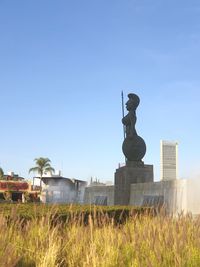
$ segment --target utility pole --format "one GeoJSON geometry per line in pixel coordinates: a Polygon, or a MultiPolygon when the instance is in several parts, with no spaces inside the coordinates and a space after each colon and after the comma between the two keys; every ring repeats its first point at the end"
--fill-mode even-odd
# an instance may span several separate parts
{"type": "MultiPolygon", "coordinates": [[[[122,90],[121,95],[122,109],[122,118],[124,118],[124,97],[123,92],[122,90]]],[[[123,125],[123,135],[125,141],[125,125],[123,125]]]]}
{"type": "MultiPolygon", "coordinates": [[[[124,98],[123,91],[121,91],[121,95],[122,109],[122,118],[124,118],[124,98]]],[[[125,141],[126,136],[126,132],[125,134],[126,130],[124,123],[123,126],[123,137],[125,141]]],[[[125,156],[125,163],[127,163],[127,160],[125,156]]]]}

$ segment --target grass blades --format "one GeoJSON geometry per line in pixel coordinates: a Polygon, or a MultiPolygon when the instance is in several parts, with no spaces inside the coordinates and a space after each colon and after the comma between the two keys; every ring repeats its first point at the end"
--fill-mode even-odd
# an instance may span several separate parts
{"type": "MultiPolygon", "coordinates": [[[[170,267],[178,266],[185,267],[193,266],[200,267],[200,218],[194,218],[190,215],[174,217],[163,215],[154,216],[147,214],[135,214],[122,224],[117,224],[111,219],[103,218],[107,215],[102,211],[101,223],[96,220],[94,216],[89,215],[87,226],[81,220],[72,222],[57,221],[53,224],[55,212],[53,208],[44,215],[39,217],[35,216],[26,222],[17,216],[17,205],[13,209],[10,213],[11,219],[8,221],[3,211],[0,215],[0,266],[13,267],[62,267],[66,266],[73,267],[91,266],[104,267],[124,266],[131,267],[157,266],[170,267]]],[[[40,206],[35,206],[36,214],[40,206]]]]}

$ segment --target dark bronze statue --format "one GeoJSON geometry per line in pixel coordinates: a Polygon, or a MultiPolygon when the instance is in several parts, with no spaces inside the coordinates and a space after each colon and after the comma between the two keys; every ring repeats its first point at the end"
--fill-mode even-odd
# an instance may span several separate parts
{"type": "Polygon", "coordinates": [[[126,137],[130,137],[136,135],[137,135],[136,128],[135,130],[136,119],[137,121],[136,114],[136,109],[138,106],[140,101],[138,96],[134,94],[130,94],[128,95],[129,99],[126,104],[126,107],[129,112],[122,120],[122,122],[125,126],[126,132],[126,137]]]}
{"type": "Polygon", "coordinates": [[[143,162],[141,161],[144,156],[146,152],[146,146],[144,140],[139,136],[138,136],[136,131],[135,126],[137,119],[136,114],[136,110],[140,102],[140,101],[139,97],[135,94],[130,93],[128,96],[129,99],[126,104],[126,107],[128,111],[128,114],[122,118],[122,123],[124,124],[125,128],[125,133],[126,133],[122,148],[125,156],[128,161],[143,162]]]}

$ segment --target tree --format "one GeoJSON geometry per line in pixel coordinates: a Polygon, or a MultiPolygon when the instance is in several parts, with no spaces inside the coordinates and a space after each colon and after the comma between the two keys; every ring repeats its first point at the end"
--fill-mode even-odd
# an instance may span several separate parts
{"type": "Polygon", "coordinates": [[[4,178],[4,172],[2,168],[0,166],[0,180],[3,180],[4,178]]]}
{"type": "Polygon", "coordinates": [[[29,173],[32,172],[37,172],[39,176],[40,182],[40,189],[41,187],[42,177],[46,171],[47,172],[54,173],[55,171],[50,164],[51,163],[50,159],[41,157],[39,158],[37,158],[33,161],[35,161],[36,166],[29,169],[29,173]]]}

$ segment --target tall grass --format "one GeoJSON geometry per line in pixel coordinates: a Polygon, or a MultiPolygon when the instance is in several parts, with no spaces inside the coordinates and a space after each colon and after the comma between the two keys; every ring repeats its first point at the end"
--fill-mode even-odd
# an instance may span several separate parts
{"type": "Polygon", "coordinates": [[[173,267],[176,266],[186,267],[193,266],[200,267],[200,218],[193,218],[189,215],[185,216],[181,215],[175,218],[167,216],[136,215],[128,220],[125,224],[116,225],[113,220],[104,219],[103,213],[101,223],[97,222],[93,217],[89,216],[89,224],[86,226],[77,221],[68,223],[58,222],[52,224],[53,216],[53,211],[42,217],[36,217],[28,221],[19,220],[14,211],[12,212],[12,220],[8,221],[2,213],[0,216],[0,266],[4,267],[24,267],[22,266],[31,267],[35,266],[40,267],[53,267],[68,266],[72,267],[87,266],[99,266],[103,267],[122,266],[139,266],[143,267],[150,266],[154,267],[159,266],[173,267]]]}

